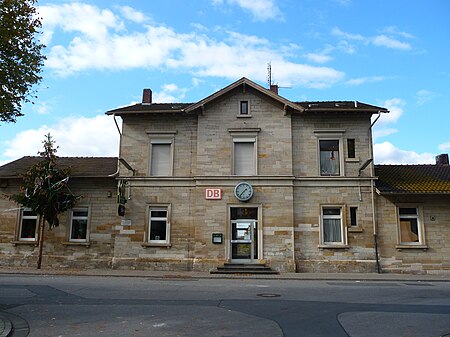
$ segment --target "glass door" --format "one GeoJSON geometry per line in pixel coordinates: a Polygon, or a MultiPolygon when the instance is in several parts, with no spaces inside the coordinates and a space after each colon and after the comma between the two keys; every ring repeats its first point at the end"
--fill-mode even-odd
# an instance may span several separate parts
{"type": "Polygon", "coordinates": [[[231,246],[231,261],[235,263],[252,263],[253,261],[258,259],[257,220],[257,208],[231,208],[231,238],[230,242],[231,246]]]}

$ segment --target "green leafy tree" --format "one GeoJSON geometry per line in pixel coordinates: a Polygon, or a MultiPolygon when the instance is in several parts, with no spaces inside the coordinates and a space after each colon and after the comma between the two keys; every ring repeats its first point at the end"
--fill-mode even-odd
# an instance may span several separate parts
{"type": "Polygon", "coordinates": [[[15,201],[25,207],[29,208],[39,216],[39,223],[38,227],[39,235],[39,251],[38,256],[37,267],[39,270],[41,266],[44,238],[44,229],[46,221],[50,229],[59,226],[58,215],[73,207],[81,197],[73,194],[68,187],[69,173],[69,168],[58,168],[56,152],[58,147],[54,148],[54,141],[49,133],[44,141],[44,151],[38,153],[42,159],[28,170],[23,176],[23,183],[19,194],[9,196],[10,199],[15,201]]]}
{"type": "Polygon", "coordinates": [[[39,43],[36,38],[38,31],[41,27],[41,23],[34,6],[38,0],[0,0],[0,122],[15,122],[17,117],[24,115],[21,112],[22,104],[30,102],[36,98],[35,94],[32,90],[32,86],[40,82],[42,78],[40,75],[44,63],[45,57],[41,52],[44,45],[39,43]]]}

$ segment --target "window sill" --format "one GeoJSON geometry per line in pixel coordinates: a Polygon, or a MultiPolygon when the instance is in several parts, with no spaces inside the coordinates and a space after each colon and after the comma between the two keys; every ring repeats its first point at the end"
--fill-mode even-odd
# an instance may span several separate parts
{"type": "Polygon", "coordinates": [[[348,227],[348,232],[352,232],[359,233],[363,232],[363,229],[360,227],[356,227],[356,226],[354,227],[348,227]]]}
{"type": "Polygon", "coordinates": [[[38,242],[37,240],[35,241],[19,241],[15,240],[17,241],[12,241],[13,246],[20,245],[31,245],[38,246],[38,242]]]}
{"type": "Polygon", "coordinates": [[[399,251],[401,251],[403,249],[423,249],[425,252],[428,248],[428,246],[426,245],[418,245],[420,244],[412,245],[405,245],[399,244],[401,245],[396,245],[395,248],[399,251]]]}
{"type": "Polygon", "coordinates": [[[360,159],[359,161],[359,158],[346,158],[345,160],[346,162],[355,163],[359,163],[360,159]]]}
{"type": "Polygon", "coordinates": [[[348,249],[351,247],[348,245],[341,244],[337,245],[327,245],[321,244],[317,246],[321,249],[348,249]]]}
{"type": "Polygon", "coordinates": [[[89,242],[72,242],[68,241],[70,242],[62,242],[62,245],[67,246],[83,246],[90,247],[91,243],[89,242]]]}
{"type": "Polygon", "coordinates": [[[251,118],[252,116],[253,115],[247,114],[248,115],[242,114],[236,115],[237,118],[251,118]]]}
{"type": "Polygon", "coordinates": [[[142,243],[141,246],[145,248],[150,247],[163,247],[170,248],[171,246],[171,244],[169,243],[154,243],[144,242],[146,243],[142,243]]]}

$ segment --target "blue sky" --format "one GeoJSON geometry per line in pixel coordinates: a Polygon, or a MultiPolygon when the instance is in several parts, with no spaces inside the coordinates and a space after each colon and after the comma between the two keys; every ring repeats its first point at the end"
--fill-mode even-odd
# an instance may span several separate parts
{"type": "Polygon", "coordinates": [[[0,124],[0,165],[28,154],[35,155],[41,148],[45,133],[50,132],[59,147],[58,156],[116,156],[118,152],[118,133],[112,118],[104,115],[107,110],[141,101],[142,88],[152,88],[154,102],[195,102],[244,76],[267,87],[267,62],[272,64],[272,81],[282,87],[279,94],[293,101],[355,100],[388,108],[392,113],[383,116],[374,126],[375,163],[434,163],[434,155],[450,152],[450,19],[450,0],[379,0],[375,1],[349,0],[162,0],[143,1],[135,0],[95,0],[75,1],[39,0],[39,11],[44,23],[41,37],[47,58],[41,84],[36,87],[38,98],[34,104],[24,105],[23,116],[16,124],[0,124]]]}

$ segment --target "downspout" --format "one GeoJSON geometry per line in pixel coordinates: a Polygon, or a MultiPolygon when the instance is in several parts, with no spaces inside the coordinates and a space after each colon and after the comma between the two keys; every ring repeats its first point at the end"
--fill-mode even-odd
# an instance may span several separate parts
{"type": "MultiPolygon", "coordinates": [[[[376,269],[377,273],[381,274],[381,268],[379,259],[378,248],[377,232],[376,213],[376,208],[374,190],[375,189],[374,184],[374,164],[372,163],[370,167],[371,183],[372,212],[373,230],[373,236],[375,253],[376,263],[376,269]]],[[[381,113],[379,110],[377,118],[371,123],[369,130],[369,135],[370,139],[369,144],[371,157],[373,158],[373,148],[372,141],[373,143],[372,134],[372,128],[377,121],[381,117],[381,113]]]]}

